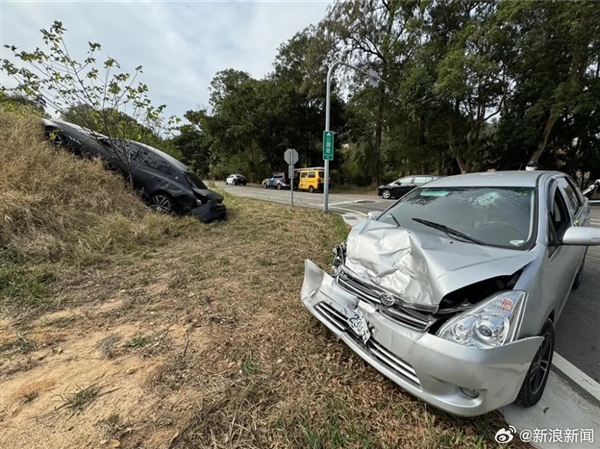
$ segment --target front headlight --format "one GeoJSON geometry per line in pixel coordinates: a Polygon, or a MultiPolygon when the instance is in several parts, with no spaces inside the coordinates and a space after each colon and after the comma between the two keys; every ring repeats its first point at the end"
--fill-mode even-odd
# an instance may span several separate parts
{"type": "Polygon", "coordinates": [[[451,319],[443,325],[437,333],[438,337],[466,346],[484,349],[497,347],[512,342],[516,337],[523,313],[526,295],[525,291],[509,291],[496,294],[469,310],[451,319]]]}

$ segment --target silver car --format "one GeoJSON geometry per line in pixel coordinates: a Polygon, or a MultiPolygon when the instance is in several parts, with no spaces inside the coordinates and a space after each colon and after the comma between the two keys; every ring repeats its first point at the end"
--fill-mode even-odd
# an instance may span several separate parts
{"type": "Polygon", "coordinates": [[[329,274],[307,259],[301,301],[309,311],[369,364],[407,391],[434,406],[461,417],[480,415],[514,402],[526,407],[536,404],[542,396],[551,366],[555,339],[555,327],[571,290],[580,285],[587,245],[600,245],[600,229],[589,227],[590,206],[572,179],[563,173],[542,171],[517,171],[469,174],[440,178],[414,190],[380,214],[373,213],[354,227],[344,242],[334,248],[335,259],[329,274]]]}

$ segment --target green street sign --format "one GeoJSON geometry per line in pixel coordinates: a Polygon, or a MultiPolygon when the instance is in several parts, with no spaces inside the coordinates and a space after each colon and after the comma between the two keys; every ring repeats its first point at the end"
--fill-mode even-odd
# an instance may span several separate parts
{"type": "Polygon", "coordinates": [[[323,136],[323,160],[327,160],[331,161],[334,157],[334,133],[331,131],[324,131],[323,136]]]}

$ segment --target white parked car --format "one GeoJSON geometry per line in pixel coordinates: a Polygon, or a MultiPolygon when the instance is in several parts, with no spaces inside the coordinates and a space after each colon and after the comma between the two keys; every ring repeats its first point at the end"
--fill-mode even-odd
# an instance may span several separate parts
{"type": "Polygon", "coordinates": [[[243,175],[239,174],[232,174],[227,177],[226,182],[227,185],[246,185],[247,181],[245,177],[243,175]]]}

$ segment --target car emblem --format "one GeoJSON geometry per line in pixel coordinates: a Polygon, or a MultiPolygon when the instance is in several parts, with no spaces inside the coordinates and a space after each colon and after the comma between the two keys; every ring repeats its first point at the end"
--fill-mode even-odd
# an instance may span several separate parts
{"type": "Polygon", "coordinates": [[[387,293],[383,293],[380,295],[380,299],[383,305],[387,307],[390,307],[394,305],[396,301],[394,297],[391,294],[387,293]]]}

